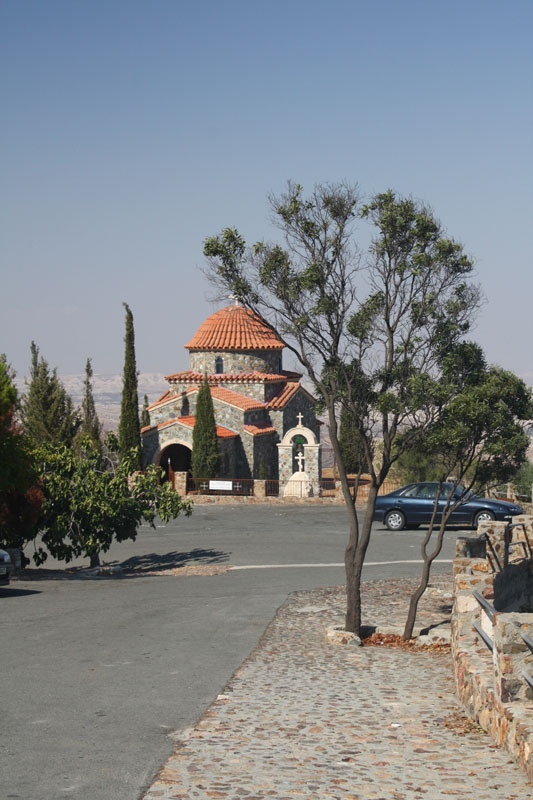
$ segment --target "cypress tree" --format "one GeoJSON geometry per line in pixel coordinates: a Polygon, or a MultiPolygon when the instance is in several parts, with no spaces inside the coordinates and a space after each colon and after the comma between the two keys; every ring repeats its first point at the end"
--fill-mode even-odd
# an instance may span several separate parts
{"type": "Polygon", "coordinates": [[[84,387],[84,391],[81,409],[81,425],[77,437],[78,441],[82,436],[89,436],[99,451],[101,450],[101,425],[98,418],[95,406],[92,390],[92,380],[93,372],[90,358],[87,358],[85,373],[84,387]]]}
{"type": "Polygon", "coordinates": [[[48,443],[53,445],[64,444],[68,447],[72,446],[73,441],[80,424],[80,417],[57,374],[56,368],[51,372],[48,364],[43,357],[39,357],[39,349],[33,340],[31,346],[31,355],[30,378],[27,393],[23,400],[21,408],[21,415],[25,433],[30,441],[35,445],[48,443]]]}
{"type": "Polygon", "coordinates": [[[359,434],[353,423],[350,413],[343,408],[341,412],[340,422],[339,443],[345,467],[347,473],[353,473],[357,474],[364,469],[365,462],[364,451],[361,443],[359,434]]]}
{"type": "Polygon", "coordinates": [[[141,419],[141,428],[144,428],[150,426],[150,417],[148,409],[149,403],[147,395],[145,393],[143,400],[143,405],[141,419]]]}
{"type": "Polygon", "coordinates": [[[220,466],[220,454],[216,430],[216,425],[212,399],[206,375],[197,396],[195,425],[193,431],[193,445],[191,461],[192,476],[200,478],[214,478],[218,477],[220,466]]]}
{"type": "Polygon", "coordinates": [[[135,353],[133,315],[128,305],[123,303],[126,312],[125,329],[125,349],[120,423],[119,424],[119,452],[121,456],[128,454],[131,449],[135,447],[137,454],[137,468],[141,469],[140,446],[140,431],[138,407],[137,380],[135,353]]]}

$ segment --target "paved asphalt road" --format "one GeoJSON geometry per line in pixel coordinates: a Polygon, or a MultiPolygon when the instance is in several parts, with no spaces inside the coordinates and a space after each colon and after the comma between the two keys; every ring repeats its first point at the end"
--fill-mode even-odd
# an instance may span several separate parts
{"type": "MultiPolygon", "coordinates": [[[[0,797],[28,800],[135,800],[172,750],[172,735],[195,722],[254,646],[278,608],[292,591],[344,583],[343,554],[347,536],[346,516],[343,507],[197,506],[191,518],[177,520],[155,531],[143,527],[136,541],[114,546],[105,561],[163,568],[186,564],[228,564],[248,568],[208,577],[135,577],[119,579],[19,582],[0,590],[1,615],[0,632],[2,673],[0,756],[0,797]]],[[[374,531],[364,574],[364,580],[419,574],[419,548],[423,530],[391,534],[379,525],[374,531]]],[[[457,530],[447,533],[441,560],[453,559],[457,530]]],[[[450,572],[451,564],[442,562],[434,572],[450,572]]]]}

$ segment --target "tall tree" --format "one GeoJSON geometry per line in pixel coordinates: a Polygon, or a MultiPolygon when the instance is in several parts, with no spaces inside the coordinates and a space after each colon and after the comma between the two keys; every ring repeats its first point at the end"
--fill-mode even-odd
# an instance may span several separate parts
{"type": "Polygon", "coordinates": [[[77,438],[78,443],[82,437],[89,437],[97,449],[101,451],[101,435],[102,427],[98,418],[93,395],[92,382],[93,373],[91,359],[87,358],[85,371],[84,388],[81,410],[81,423],[77,438]]]}
{"type": "Polygon", "coordinates": [[[468,331],[470,320],[479,303],[479,291],[469,280],[473,267],[462,246],[447,237],[431,211],[423,205],[389,191],[374,197],[367,205],[361,206],[357,188],[344,185],[319,185],[307,199],[300,185],[289,184],[286,194],[271,198],[272,209],[282,234],[282,244],[259,242],[249,250],[236,229],[228,229],[204,242],[204,252],[211,264],[211,274],[227,295],[229,289],[245,307],[252,309],[275,331],[302,364],[328,417],[330,436],[349,520],[349,536],[345,556],[347,595],[346,630],[358,633],[361,625],[361,575],[370,537],[377,492],[402,451],[423,435],[434,420],[434,408],[428,402],[425,388],[438,370],[439,356],[468,331]],[[363,523],[360,527],[339,442],[338,409],[347,408],[363,448],[370,485],[363,523]],[[353,225],[357,217],[371,224],[375,236],[364,260],[353,238],[353,225]],[[381,448],[380,464],[373,458],[377,441],[381,448]],[[358,281],[360,267],[365,266],[365,279],[358,281]]]}
{"type": "Polygon", "coordinates": [[[143,403],[141,419],[141,428],[148,427],[150,424],[150,417],[148,409],[149,403],[148,397],[145,393],[143,400],[143,403]]]}
{"type": "Polygon", "coordinates": [[[432,563],[441,552],[444,536],[451,514],[470,493],[472,489],[480,491],[490,482],[505,482],[525,460],[529,439],[524,429],[525,422],[533,417],[532,393],[518,377],[498,367],[484,368],[462,384],[455,378],[453,384],[447,383],[446,377],[442,380],[444,396],[449,398],[438,421],[424,438],[425,451],[439,457],[440,471],[431,521],[421,545],[423,565],[419,586],[412,592],[403,638],[408,639],[412,636],[419,601],[428,585],[432,563]],[[451,487],[447,481],[452,473],[454,477],[451,487]],[[432,536],[436,530],[435,542],[432,536]]]}
{"type": "Polygon", "coordinates": [[[366,463],[365,455],[361,440],[357,430],[353,423],[352,417],[347,409],[342,407],[340,417],[339,444],[341,451],[345,468],[348,473],[353,473],[358,474],[363,471],[366,463]]]}
{"type": "Polygon", "coordinates": [[[27,393],[23,400],[21,408],[21,416],[25,434],[34,446],[45,443],[54,444],[64,444],[68,447],[72,446],[73,441],[80,424],[80,417],[57,374],[56,368],[51,371],[45,358],[39,356],[39,349],[33,340],[31,346],[31,355],[30,376],[27,393]]]}
{"type": "Polygon", "coordinates": [[[193,444],[191,460],[192,477],[207,478],[218,478],[220,467],[220,454],[212,399],[206,375],[197,396],[195,425],[193,431],[193,444]]]}
{"type": "Polygon", "coordinates": [[[123,384],[119,430],[119,451],[121,458],[129,454],[132,449],[137,453],[134,465],[136,470],[141,468],[140,441],[140,430],[138,406],[137,379],[133,316],[128,304],[123,303],[126,312],[125,329],[125,350],[123,376],[123,384]]]}
{"type": "Polygon", "coordinates": [[[32,461],[29,444],[16,420],[15,414],[18,400],[17,391],[13,381],[14,376],[3,353],[0,357],[0,545],[4,547],[23,547],[26,542],[34,538],[37,532],[37,523],[43,498],[32,461]]]}

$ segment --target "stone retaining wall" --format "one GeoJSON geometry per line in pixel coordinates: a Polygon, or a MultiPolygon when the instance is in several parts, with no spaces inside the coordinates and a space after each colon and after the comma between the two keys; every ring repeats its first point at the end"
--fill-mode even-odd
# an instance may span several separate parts
{"type": "MultiPolygon", "coordinates": [[[[533,782],[533,691],[523,679],[522,669],[533,675],[533,655],[519,634],[524,633],[533,639],[533,609],[531,603],[533,586],[532,559],[525,559],[522,547],[514,548],[508,565],[504,564],[504,537],[505,523],[484,523],[479,532],[487,534],[488,542],[479,539],[458,541],[454,570],[455,589],[452,617],[452,650],[458,695],[469,714],[499,745],[507,748],[533,782]],[[492,621],[472,595],[474,589],[496,609],[492,621]],[[492,653],[473,627],[475,621],[492,641],[492,653]]],[[[514,529],[514,539],[533,541],[533,515],[514,519],[525,524],[526,532],[514,529]]]]}

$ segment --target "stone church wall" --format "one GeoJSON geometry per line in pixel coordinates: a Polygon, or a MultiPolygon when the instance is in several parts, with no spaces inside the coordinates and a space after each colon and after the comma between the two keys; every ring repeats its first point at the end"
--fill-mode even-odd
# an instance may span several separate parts
{"type": "Polygon", "coordinates": [[[211,374],[216,373],[216,361],[217,357],[222,359],[222,373],[227,374],[244,373],[256,370],[260,372],[278,374],[281,369],[281,351],[256,351],[240,352],[218,351],[190,351],[190,367],[192,371],[211,374]]]}
{"type": "Polygon", "coordinates": [[[285,407],[283,411],[283,430],[286,431],[298,425],[298,414],[302,413],[302,425],[313,431],[318,441],[320,441],[320,426],[316,419],[314,411],[314,404],[308,396],[302,392],[297,392],[285,407]]]}

